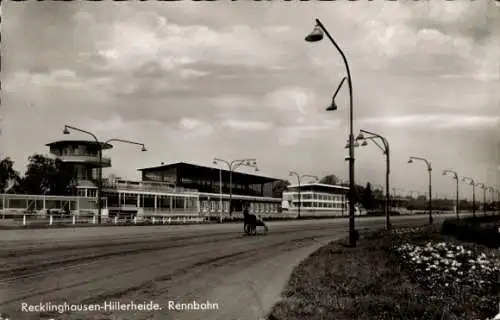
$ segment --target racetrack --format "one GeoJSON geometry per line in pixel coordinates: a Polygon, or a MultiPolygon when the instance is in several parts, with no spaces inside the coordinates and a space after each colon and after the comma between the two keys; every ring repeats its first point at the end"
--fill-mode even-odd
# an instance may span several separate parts
{"type": "MultiPolygon", "coordinates": [[[[159,226],[57,229],[13,230],[1,231],[2,237],[0,252],[0,311],[16,319],[189,319],[261,319],[277,300],[293,268],[309,254],[330,241],[347,235],[347,219],[269,222],[269,234],[253,237],[243,236],[242,224],[174,226],[159,226]],[[162,310],[150,312],[93,312],[65,314],[49,313],[21,313],[21,303],[35,304],[50,303],[92,304],[112,300],[126,302],[154,301],[161,306],[162,310]],[[168,301],[179,303],[194,301],[199,303],[207,301],[218,304],[218,310],[204,311],[168,311],[168,301]]],[[[384,217],[357,219],[357,230],[380,228],[384,226],[384,217]]],[[[392,217],[393,224],[426,224],[427,216],[392,217]]],[[[434,216],[438,223],[445,215],[434,216]]]]}

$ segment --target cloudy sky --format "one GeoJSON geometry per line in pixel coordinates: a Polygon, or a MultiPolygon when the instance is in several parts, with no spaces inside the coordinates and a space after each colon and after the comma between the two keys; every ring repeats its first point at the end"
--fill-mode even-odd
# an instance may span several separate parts
{"type": "MultiPolygon", "coordinates": [[[[406,164],[409,155],[427,158],[434,166],[434,189],[441,194],[453,194],[453,182],[450,177],[441,177],[441,170],[449,168],[491,185],[500,183],[497,167],[499,163],[500,99],[500,8],[492,1],[435,1],[298,3],[232,2],[203,3],[186,1],[172,3],[150,2],[121,3],[63,2],[2,2],[2,95],[0,151],[16,160],[16,169],[24,171],[27,157],[35,152],[48,153],[44,143],[66,138],[61,131],[66,123],[94,132],[101,139],[122,138],[146,143],[150,152],[143,153],[131,145],[117,145],[108,153],[113,159],[113,173],[130,178],[138,178],[137,168],[181,160],[210,165],[213,157],[229,159],[256,157],[263,175],[288,177],[288,170],[319,175],[334,173],[345,180],[348,176],[345,145],[348,131],[348,91],[346,85],[339,94],[337,112],[324,111],[345,72],[341,57],[329,42],[307,43],[303,39],[313,28],[315,18],[319,18],[344,50],[350,65],[354,90],[355,130],[363,129],[377,132],[389,139],[392,155],[392,186],[406,190],[426,191],[427,179],[424,163],[406,164]]],[[[385,157],[374,144],[356,150],[356,181],[383,184],[385,157]]],[[[83,139],[84,135],[73,133],[74,138],[83,139]]]]}

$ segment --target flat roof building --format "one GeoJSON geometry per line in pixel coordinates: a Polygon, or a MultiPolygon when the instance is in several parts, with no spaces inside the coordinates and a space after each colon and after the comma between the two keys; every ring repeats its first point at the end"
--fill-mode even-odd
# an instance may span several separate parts
{"type": "Polygon", "coordinates": [[[348,208],[346,196],[349,189],[348,187],[313,182],[299,185],[295,184],[288,186],[287,190],[283,193],[282,209],[298,215],[300,209],[300,216],[322,216],[326,215],[333,216],[344,216],[348,215],[348,208]]]}
{"type": "Polygon", "coordinates": [[[281,195],[275,194],[274,189],[277,184],[284,183],[282,179],[267,177],[259,175],[239,172],[220,168],[204,166],[185,162],[176,162],[169,164],[163,164],[158,166],[139,169],[142,175],[142,182],[151,182],[162,183],[174,187],[178,187],[197,190],[200,201],[201,212],[229,212],[229,202],[231,202],[232,209],[231,212],[241,212],[245,203],[249,204],[251,212],[280,212],[281,195]]]}

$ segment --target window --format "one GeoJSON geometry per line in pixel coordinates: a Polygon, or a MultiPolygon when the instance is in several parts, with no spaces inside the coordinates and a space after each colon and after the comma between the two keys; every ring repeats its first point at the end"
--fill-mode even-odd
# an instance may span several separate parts
{"type": "MultiPolygon", "coordinates": [[[[184,184],[192,184],[194,181],[191,179],[187,177],[182,177],[181,179],[181,183],[184,184]]],[[[206,184],[205,181],[204,184],[206,184]]]]}
{"type": "Polygon", "coordinates": [[[134,194],[122,193],[121,197],[122,201],[121,199],[123,205],[132,206],[137,206],[137,198],[138,196],[134,194]]]}
{"type": "Polygon", "coordinates": [[[174,203],[175,203],[173,207],[176,209],[181,210],[185,209],[184,208],[184,197],[174,197],[174,203]]]}
{"type": "MultiPolygon", "coordinates": [[[[192,210],[197,208],[197,202],[195,198],[185,198],[186,200],[186,208],[192,210]]],[[[219,207],[219,201],[218,201],[214,203],[216,205],[213,207],[219,207]]]]}

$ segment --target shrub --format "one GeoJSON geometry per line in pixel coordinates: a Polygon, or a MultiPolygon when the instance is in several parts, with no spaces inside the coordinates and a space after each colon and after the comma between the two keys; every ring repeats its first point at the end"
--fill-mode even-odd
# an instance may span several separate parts
{"type": "Polygon", "coordinates": [[[500,235],[498,232],[498,228],[494,222],[498,220],[499,217],[494,217],[489,216],[477,218],[476,217],[459,220],[453,219],[446,219],[443,223],[441,229],[441,234],[452,236],[459,240],[467,242],[473,242],[478,244],[482,244],[491,248],[498,248],[500,245],[500,235]],[[493,225],[485,225],[485,223],[493,223],[493,225]]]}

